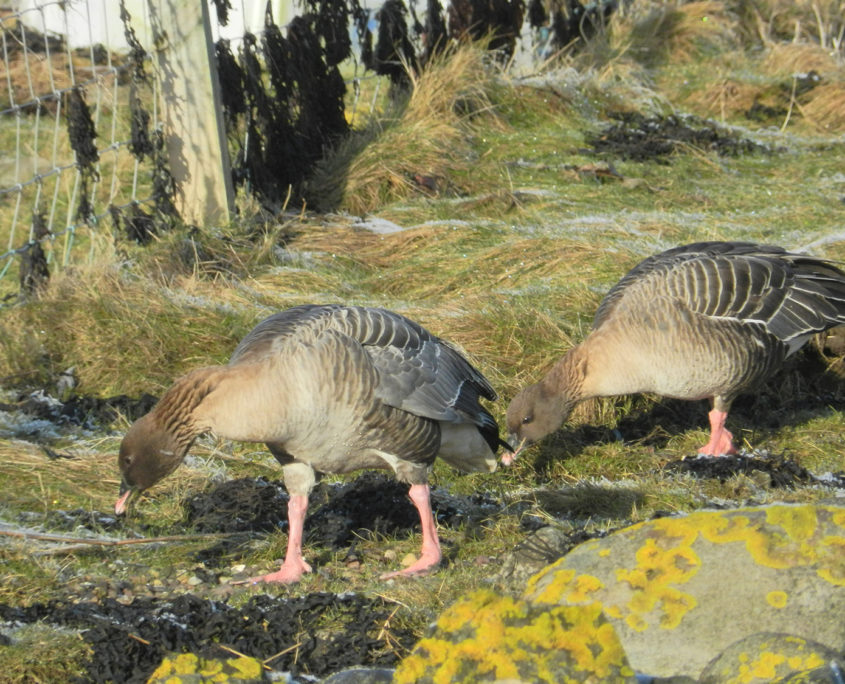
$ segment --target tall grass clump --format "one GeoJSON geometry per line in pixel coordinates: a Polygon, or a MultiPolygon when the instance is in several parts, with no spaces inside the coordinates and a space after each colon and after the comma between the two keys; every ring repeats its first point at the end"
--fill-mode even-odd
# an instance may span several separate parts
{"type": "Polygon", "coordinates": [[[363,129],[352,134],[320,163],[309,184],[308,201],[319,210],[341,209],[360,216],[386,203],[403,199],[417,192],[426,193],[436,188],[448,188],[456,172],[466,172],[474,162],[471,141],[475,121],[482,117],[487,124],[495,118],[492,95],[496,87],[496,70],[482,45],[464,45],[448,51],[430,62],[421,73],[412,75],[410,92],[395,93],[391,105],[385,113],[376,117],[363,129]]]}
{"type": "Polygon", "coordinates": [[[55,275],[37,297],[5,312],[0,324],[0,374],[6,386],[48,385],[61,372],[72,365],[79,381],[79,391],[93,395],[138,394],[143,391],[156,393],[167,387],[174,378],[192,367],[224,362],[233,347],[255,321],[255,315],[249,311],[192,293],[187,279],[171,288],[158,286],[112,264],[96,264],[83,268],[65,270],[55,275]]]}

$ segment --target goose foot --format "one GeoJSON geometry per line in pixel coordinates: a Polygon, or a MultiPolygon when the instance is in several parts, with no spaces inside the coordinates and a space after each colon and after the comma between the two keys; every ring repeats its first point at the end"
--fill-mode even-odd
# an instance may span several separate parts
{"type": "Polygon", "coordinates": [[[298,582],[304,573],[309,573],[313,570],[310,565],[300,558],[291,562],[285,561],[277,572],[251,578],[244,583],[254,584],[263,583],[290,584],[298,582]]]}
{"type": "Polygon", "coordinates": [[[422,538],[422,547],[419,559],[412,565],[402,570],[383,574],[380,579],[388,579],[399,576],[414,577],[426,575],[439,565],[442,555],[430,501],[430,487],[426,484],[415,484],[410,487],[409,496],[419,512],[421,522],[422,538]]]}
{"type": "Polygon", "coordinates": [[[440,565],[440,553],[428,556],[424,555],[412,565],[402,570],[385,573],[380,576],[380,579],[390,579],[396,577],[422,577],[430,574],[440,565]]]}
{"type": "Polygon", "coordinates": [[[700,455],[716,456],[729,455],[739,453],[733,443],[733,435],[724,427],[727,416],[727,412],[712,409],[708,415],[711,427],[711,434],[709,442],[697,451],[700,455]]]}

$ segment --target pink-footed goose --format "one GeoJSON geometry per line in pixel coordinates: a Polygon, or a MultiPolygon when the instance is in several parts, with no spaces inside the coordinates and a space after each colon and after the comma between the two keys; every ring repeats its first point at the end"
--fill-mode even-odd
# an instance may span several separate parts
{"type": "Polygon", "coordinates": [[[643,260],[612,288],[598,307],[592,330],[585,340],[562,357],[539,382],[520,391],[506,410],[510,445],[515,449],[538,440],[560,428],[578,402],[589,398],[646,392],[688,400],[710,398],[710,440],[698,453],[712,455],[737,453],[731,433],[724,426],[733,399],[764,381],[780,368],[784,359],[798,350],[814,334],[845,322],[845,273],[829,261],[807,255],[790,253],[779,247],[742,242],[703,242],[674,248],[643,260]]]}
{"type": "Polygon", "coordinates": [[[282,466],[289,495],[289,534],[286,558],[279,571],[252,580],[291,583],[312,569],[302,556],[302,536],[309,495],[320,473],[343,473],[366,468],[392,469],[399,480],[411,484],[409,494],[421,518],[422,550],[418,561],[402,571],[383,576],[424,574],[440,562],[441,553],[429,496],[428,470],[437,456],[463,471],[494,471],[500,441],[498,424],[478,399],[495,400],[496,394],[487,380],[453,347],[405,317],[383,309],[333,305],[305,305],[274,314],[257,325],[239,344],[227,365],[197,369],[178,379],[149,414],[134,422],[122,441],[118,461],[123,480],[115,511],[123,514],[132,493],[148,489],[179,466],[196,437],[206,432],[237,441],[264,442],[282,466]]]}

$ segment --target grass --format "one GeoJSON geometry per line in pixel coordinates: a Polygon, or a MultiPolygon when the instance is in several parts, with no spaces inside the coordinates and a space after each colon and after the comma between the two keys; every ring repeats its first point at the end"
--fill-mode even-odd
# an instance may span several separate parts
{"type": "MultiPolygon", "coordinates": [[[[845,261],[845,237],[841,225],[843,131],[835,79],[843,67],[841,54],[806,39],[793,46],[776,20],[786,7],[773,1],[754,5],[773,19],[761,24],[727,11],[728,3],[690,3],[668,10],[660,3],[633,3],[641,12],[619,16],[612,32],[533,78],[519,78],[492,66],[479,48],[461,48],[420,76],[410,97],[392,102],[326,159],[308,187],[314,204],[338,213],[305,213],[269,220],[243,197],[238,221],[192,233],[179,229],[144,247],[104,238],[90,241],[95,259],[57,271],[41,295],[5,308],[0,319],[0,401],[13,401],[17,390],[52,386],[59,372],[74,366],[82,396],[160,394],[176,376],[198,366],[223,362],[252,325],[272,311],[311,301],[385,306],[406,314],[465,349],[502,395],[491,410],[501,420],[509,398],[587,334],[595,308],[612,284],[643,257],[669,246],[702,239],[756,239],[845,261]],[[615,156],[596,157],[587,144],[621,108],[649,115],[674,111],[712,117],[771,150],[725,158],[687,145],[665,160],[635,162],[615,156]],[[816,95],[792,93],[793,73],[810,65],[831,79],[816,95]],[[372,216],[398,224],[403,231],[377,235],[357,225],[372,216]],[[781,112],[761,121],[744,118],[755,99],[781,112]]],[[[705,441],[706,405],[641,396],[593,401],[579,407],[568,427],[530,450],[510,470],[458,477],[444,464],[435,465],[433,483],[460,495],[486,490],[506,502],[506,510],[474,527],[442,530],[448,565],[430,578],[384,585],[377,575],[419,549],[417,536],[363,540],[355,546],[363,565],[348,567],[343,554],[311,546],[305,550],[320,569],[295,588],[269,588],[272,594],[350,590],[385,596],[401,607],[395,618],[419,630],[462,593],[489,579],[502,555],[526,537],[521,519],[530,514],[571,529],[606,530],[665,511],[688,512],[713,502],[818,501],[831,493],[823,488],[770,489],[748,475],[720,482],[667,473],[662,466],[691,453],[705,441]]],[[[94,431],[0,423],[0,496],[3,520],[60,510],[109,511],[117,489],[116,452],[127,418],[94,431]],[[73,457],[52,460],[42,445],[73,457]]],[[[744,444],[789,456],[816,474],[845,469],[841,444],[843,381],[827,368],[837,361],[809,348],[768,387],[737,402],[730,425],[744,444]]],[[[171,594],[186,590],[213,597],[219,586],[184,584],[197,566],[192,554],[214,542],[187,541],[150,547],[128,546],[59,554],[20,541],[0,544],[0,602],[16,604],[75,594],[86,581],[102,581],[104,596],[125,578],[162,583],[171,594]]],[[[147,494],[131,525],[145,536],[191,533],[183,522],[185,500],[218,478],[281,477],[275,462],[256,445],[222,442],[207,436],[192,450],[195,458],[147,494]]],[[[223,565],[246,564],[253,575],[275,569],[287,537],[280,531],[255,540],[223,565]]],[[[242,603],[254,590],[243,588],[228,599],[242,603]]],[[[819,26],[822,11],[801,29],[819,26]]]]}

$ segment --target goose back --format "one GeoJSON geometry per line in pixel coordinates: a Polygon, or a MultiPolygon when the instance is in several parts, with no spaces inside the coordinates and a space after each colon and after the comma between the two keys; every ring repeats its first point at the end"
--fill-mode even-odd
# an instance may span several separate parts
{"type": "Polygon", "coordinates": [[[811,256],[791,253],[779,247],[745,242],[701,242],[672,249],[648,258],[636,266],[613,287],[598,307],[593,327],[597,329],[631,302],[643,307],[656,296],[667,297],[681,304],[692,313],[715,320],[730,321],[756,326],[787,346],[786,353],[794,353],[813,334],[845,322],[845,274],[831,262],[811,256]]]}

